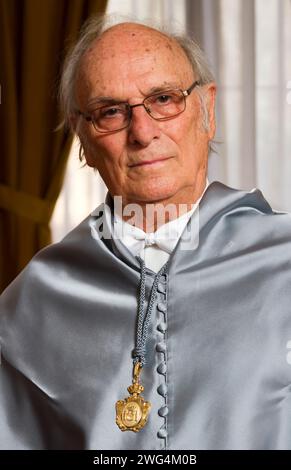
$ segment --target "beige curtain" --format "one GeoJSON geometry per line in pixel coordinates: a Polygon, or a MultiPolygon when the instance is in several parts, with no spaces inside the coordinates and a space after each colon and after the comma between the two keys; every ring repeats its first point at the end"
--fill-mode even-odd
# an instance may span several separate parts
{"type": "Polygon", "coordinates": [[[0,83],[1,87],[0,122],[1,141],[0,191],[0,292],[4,289],[23,268],[36,252],[51,242],[49,223],[63,180],[68,155],[71,144],[71,136],[63,130],[54,131],[61,119],[58,111],[57,88],[61,66],[67,47],[77,36],[80,26],[89,15],[106,10],[106,0],[0,0],[0,83]]]}

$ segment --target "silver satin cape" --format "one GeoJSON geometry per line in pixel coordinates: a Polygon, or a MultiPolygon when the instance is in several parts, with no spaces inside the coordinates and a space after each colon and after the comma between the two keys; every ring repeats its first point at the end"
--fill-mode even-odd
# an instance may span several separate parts
{"type": "MultiPolygon", "coordinates": [[[[147,345],[147,363],[141,373],[141,382],[144,386],[143,397],[153,404],[147,424],[139,433],[120,430],[115,421],[115,402],[129,396],[127,388],[132,382],[132,352],[134,348],[140,276],[140,263],[119,240],[110,240],[102,235],[102,205],[62,240],[40,251],[3,293],[0,306],[1,356],[0,379],[0,449],[151,449],[291,449],[291,240],[291,214],[273,211],[259,190],[247,191],[236,190],[216,181],[207,188],[199,206],[199,242],[191,240],[187,249],[181,249],[184,235],[191,233],[192,215],[169,261],[168,271],[161,278],[151,320],[147,345]]],[[[147,268],[146,283],[146,303],[156,274],[147,268]]]]}

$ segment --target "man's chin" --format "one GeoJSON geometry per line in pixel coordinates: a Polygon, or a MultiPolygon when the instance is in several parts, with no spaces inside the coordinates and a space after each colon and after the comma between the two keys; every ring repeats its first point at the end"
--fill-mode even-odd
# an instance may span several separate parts
{"type": "Polygon", "coordinates": [[[135,196],[132,199],[136,202],[152,204],[155,203],[161,203],[170,199],[173,199],[175,196],[175,191],[169,188],[165,188],[159,187],[155,186],[157,187],[152,188],[154,187],[145,188],[137,192],[135,196]]]}

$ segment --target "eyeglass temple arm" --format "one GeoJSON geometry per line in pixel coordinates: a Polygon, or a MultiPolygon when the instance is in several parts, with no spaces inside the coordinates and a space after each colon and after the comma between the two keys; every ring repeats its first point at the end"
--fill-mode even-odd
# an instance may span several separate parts
{"type": "Polygon", "coordinates": [[[189,96],[192,91],[196,86],[200,84],[200,81],[198,80],[194,82],[188,89],[183,91],[184,96],[189,96]]]}
{"type": "Polygon", "coordinates": [[[88,115],[87,114],[80,111],[81,110],[76,110],[76,111],[78,115],[83,117],[84,119],[88,121],[92,121],[92,117],[88,115]]]}

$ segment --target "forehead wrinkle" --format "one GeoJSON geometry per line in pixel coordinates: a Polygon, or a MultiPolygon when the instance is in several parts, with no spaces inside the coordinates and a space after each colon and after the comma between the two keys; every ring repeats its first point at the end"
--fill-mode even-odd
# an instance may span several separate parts
{"type": "Polygon", "coordinates": [[[107,56],[103,59],[98,50],[93,60],[85,61],[79,69],[78,77],[82,78],[83,83],[85,82],[90,83],[93,77],[94,82],[97,83],[101,81],[106,82],[110,78],[110,72],[114,69],[118,70],[120,80],[128,81],[132,81],[132,69],[135,75],[140,71],[139,76],[141,78],[146,75],[152,73],[154,78],[155,69],[159,72],[164,68],[165,72],[165,82],[168,69],[171,75],[176,71],[177,78],[181,73],[189,75],[189,71],[192,77],[192,66],[181,55],[165,56],[160,49],[152,53],[148,54],[149,59],[145,64],[146,58],[144,55],[136,55],[139,53],[136,49],[130,57],[127,51],[124,60],[122,60],[122,55],[118,54],[113,58],[107,56]]]}

